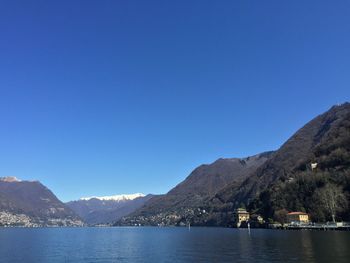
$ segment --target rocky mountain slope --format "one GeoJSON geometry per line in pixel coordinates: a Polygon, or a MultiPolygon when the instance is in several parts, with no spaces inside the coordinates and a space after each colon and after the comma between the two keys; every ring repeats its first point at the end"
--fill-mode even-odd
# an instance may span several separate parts
{"type": "Polygon", "coordinates": [[[69,208],[64,204],[47,188],[38,181],[21,181],[13,177],[2,177],[0,180],[0,225],[27,226],[80,226],[83,224],[79,217],[69,208]]]}
{"type": "Polygon", "coordinates": [[[83,218],[86,223],[90,225],[103,224],[109,224],[114,222],[122,217],[127,215],[133,212],[142,206],[150,199],[154,196],[153,195],[134,194],[130,195],[121,195],[101,197],[96,197],[82,198],[79,200],[68,202],[67,205],[82,218],[83,218]]]}

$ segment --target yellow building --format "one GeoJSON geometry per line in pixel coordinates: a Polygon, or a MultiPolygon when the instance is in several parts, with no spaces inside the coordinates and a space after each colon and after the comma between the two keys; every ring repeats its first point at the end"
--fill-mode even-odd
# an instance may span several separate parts
{"type": "Polygon", "coordinates": [[[250,214],[244,209],[243,208],[239,208],[235,210],[234,215],[234,221],[236,226],[239,227],[240,227],[243,222],[245,222],[247,223],[250,218],[250,214]]]}
{"type": "Polygon", "coordinates": [[[287,214],[287,219],[288,223],[309,223],[309,217],[307,213],[301,212],[291,212],[287,214]]]}

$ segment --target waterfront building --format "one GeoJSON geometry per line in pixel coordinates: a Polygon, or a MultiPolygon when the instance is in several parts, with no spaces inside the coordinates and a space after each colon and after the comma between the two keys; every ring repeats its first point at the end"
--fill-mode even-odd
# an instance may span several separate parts
{"type": "Polygon", "coordinates": [[[249,218],[250,220],[250,214],[245,210],[247,209],[239,208],[234,211],[234,220],[235,226],[239,228],[240,227],[242,223],[248,223],[249,218]]]}
{"type": "Polygon", "coordinates": [[[309,223],[309,215],[307,213],[301,212],[291,212],[287,214],[287,219],[288,223],[296,223],[298,224],[303,223],[309,223]]]}

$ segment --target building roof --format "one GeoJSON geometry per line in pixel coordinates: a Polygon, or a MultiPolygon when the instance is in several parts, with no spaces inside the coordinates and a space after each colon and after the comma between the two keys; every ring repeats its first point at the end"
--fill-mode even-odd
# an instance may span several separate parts
{"type": "Polygon", "coordinates": [[[286,215],[309,215],[307,213],[301,212],[291,212],[286,215]]]}
{"type": "Polygon", "coordinates": [[[235,210],[235,214],[236,213],[244,214],[243,213],[249,214],[249,212],[245,211],[247,210],[243,208],[239,208],[235,210]]]}

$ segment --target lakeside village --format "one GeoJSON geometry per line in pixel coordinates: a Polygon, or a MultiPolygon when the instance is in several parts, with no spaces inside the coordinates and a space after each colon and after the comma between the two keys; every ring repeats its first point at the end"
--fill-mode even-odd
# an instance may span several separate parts
{"type": "MultiPolygon", "coordinates": [[[[279,229],[302,230],[337,230],[350,231],[350,222],[335,222],[337,221],[322,223],[312,223],[308,214],[303,212],[290,212],[286,214],[286,223],[270,222],[265,222],[262,216],[255,214],[251,214],[243,208],[238,208],[233,212],[234,222],[234,228],[258,228],[279,229]]],[[[81,227],[85,225],[81,222],[72,222],[72,220],[50,220],[50,222],[35,222],[29,217],[25,215],[16,215],[4,212],[0,212],[0,226],[7,227],[40,227],[44,226],[57,227],[63,227],[70,226],[81,227]]],[[[96,225],[101,227],[111,225],[96,225]]],[[[141,224],[135,224],[135,226],[141,226],[141,224]]],[[[186,226],[186,224],[180,224],[180,226],[186,226]]]]}
{"type": "Polygon", "coordinates": [[[84,226],[83,222],[79,220],[75,220],[71,218],[58,219],[50,218],[49,218],[45,220],[37,218],[33,218],[28,216],[24,214],[16,214],[4,211],[0,211],[0,227],[24,227],[28,228],[47,227],[80,227],[84,226]]]}
{"type": "Polygon", "coordinates": [[[254,214],[252,215],[243,208],[239,208],[234,211],[234,226],[238,228],[259,228],[282,229],[301,230],[305,229],[312,230],[341,230],[350,231],[350,222],[335,222],[337,221],[322,223],[315,223],[311,222],[307,213],[296,211],[287,213],[286,218],[287,223],[265,222],[264,220],[260,215],[254,214]]]}

